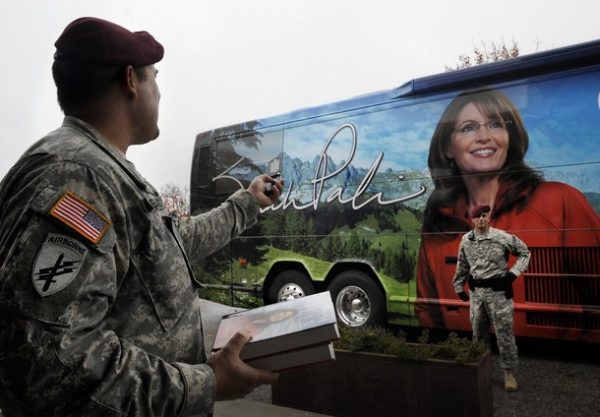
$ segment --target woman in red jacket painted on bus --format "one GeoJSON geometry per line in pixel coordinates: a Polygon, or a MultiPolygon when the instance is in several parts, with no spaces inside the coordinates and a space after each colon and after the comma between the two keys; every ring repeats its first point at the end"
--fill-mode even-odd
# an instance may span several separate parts
{"type": "MultiPolygon", "coordinates": [[[[600,218],[583,194],[571,186],[563,183],[544,181],[541,174],[531,169],[524,160],[529,144],[529,139],[519,111],[507,96],[494,89],[480,89],[461,93],[449,104],[437,125],[430,146],[428,165],[435,187],[426,205],[418,267],[416,313],[422,326],[461,328],[470,330],[468,320],[459,317],[452,281],[455,270],[460,237],[472,227],[468,214],[476,205],[489,205],[492,209],[491,226],[505,230],[516,235],[526,243],[535,258],[535,248],[587,247],[600,245],[600,218]]],[[[548,273],[561,273],[565,267],[563,262],[548,273]]],[[[515,302],[521,297],[516,293],[515,302]]]]}

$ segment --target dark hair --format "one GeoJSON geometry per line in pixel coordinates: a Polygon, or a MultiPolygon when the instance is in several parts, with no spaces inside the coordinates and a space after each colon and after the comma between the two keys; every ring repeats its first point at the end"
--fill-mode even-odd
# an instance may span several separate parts
{"type": "MultiPolygon", "coordinates": [[[[57,88],[57,95],[59,106],[65,115],[71,115],[84,106],[101,98],[108,92],[112,85],[120,80],[124,75],[125,66],[121,65],[104,64],[88,61],[64,58],[59,58],[54,60],[52,67],[52,72],[55,84],[57,88]]],[[[146,75],[144,67],[134,68],[139,79],[145,79],[146,75]]]]}
{"type": "MultiPolygon", "coordinates": [[[[447,156],[451,136],[455,128],[455,123],[459,113],[467,104],[472,103],[488,118],[502,120],[506,123],[509,136],[509,146],[505,163],[499,175],[501,181],[511,183],[510,188],[504,198],[503,208],[508,208],[515,203],[524,190],[535,188],[542,180],[542,176],[530,168],[524,160],[529,144],[529,138],[519,111],[509,98],[499,91],[489,88],[463,91],[452,100],[443,113],[435,129],[430,145],[428,164],[435,188],[428,200],[424,215],[424,231],[436,231],[447,232],[463,230],[463,225],[452,224],[451,219],[442,219],[439,215],[439,208],[455,201],[462,195],[466,194],[466,189],[460,172],[452,159],[447,156]]],[[[499,214],[495,207],[494,216],[499,214]]]]}

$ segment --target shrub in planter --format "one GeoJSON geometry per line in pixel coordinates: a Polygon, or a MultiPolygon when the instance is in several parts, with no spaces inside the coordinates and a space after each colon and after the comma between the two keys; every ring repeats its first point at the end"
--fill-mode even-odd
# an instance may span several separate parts
{"type": "Polygon", "coordinates": [[[411,343],[406,341],[406,334],[401,330],[396,336],[389,330],[379,327],[354,328],[341,327],[341,338],[335,342],[336,349],[354,352],[366,352],[392,355],[404,359],[422,360],[427,359],[441,359],[454,361],[460,363],[477,363],[485,353],[487,348],[484,344],[473,342],[469,339],[461,338],[455,333],[451,333],[447,339],[437,343],[429,343],[429,334],[427,329],[423,330],[418,343],[411,343]]]}
{"type": "Polygon", "coordinates": [[[404,334],[395,335],[381,327],[360,329],[342,328],[342,337],[336,344],[336,362],[288,371],[281,374],[278,383],[273,386],[273,403],[322,413],[335,416],[360,416],[371,415],[380,417],[391,416],[493,416],[493,407],[491,381],[491,357],[484,346],[452,334],[444,341],[437,343],[427,343],[428,335],[424,332],[418,343],[408,343],[404,334]]]}

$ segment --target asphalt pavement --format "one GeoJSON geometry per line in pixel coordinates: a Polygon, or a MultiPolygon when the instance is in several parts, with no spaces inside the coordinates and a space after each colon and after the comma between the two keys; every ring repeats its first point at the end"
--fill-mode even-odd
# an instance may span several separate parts
{"type": "Polygon", "coordinates": [[[494,356],[492,379],[494,400],[494,417],[600,417],[600,346],[588,345],[578,343],[535,340],[517,340],[520,352],[520,365],[517,375],[520,389],[513,393],[505,393],[497,352],[494,356]]]}

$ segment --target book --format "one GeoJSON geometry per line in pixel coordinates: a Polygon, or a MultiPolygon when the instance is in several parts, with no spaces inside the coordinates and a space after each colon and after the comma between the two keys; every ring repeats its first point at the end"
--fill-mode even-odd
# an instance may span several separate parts
{"type": "Polygon", "coordinates": [[[205,352],[211,352],[213,347],[216,334],[221,320],[223,316],[247,310],[239,307],[234,307],[204,299],[198,298],[196,299],[200,306],[201,318],[204,343],[205,352]]]}
{"type": "Polygon", "coordinates": [[[213,351],[221,349],[238,330],[247,329],[253,337],[244,347],[240,353],[240,358],[246,361],[257,358],[301,349],[306,347],[326,344],[340,337],[335,312],[329,291],[316,294],[227,315],[221,319],[214,339],[213,351]]]}
{"type": "Polygon", "coordinates": [[[272,371],[282,371],[307,365],[325,362],[335,360],[335,354],[333,342],[315,345],[296,350],[288,351],[280,353],[248,360],[245,362],[249,365],[256,368],[272,371]]]}

